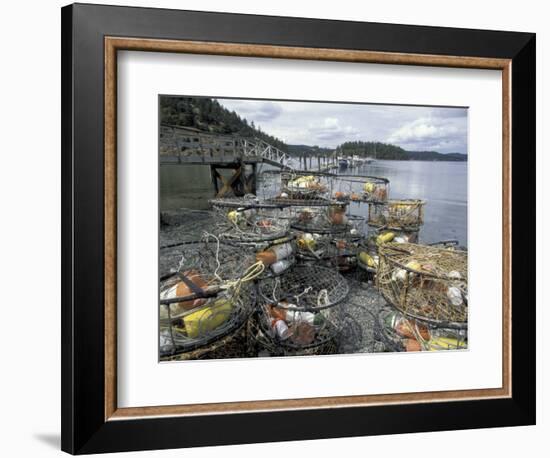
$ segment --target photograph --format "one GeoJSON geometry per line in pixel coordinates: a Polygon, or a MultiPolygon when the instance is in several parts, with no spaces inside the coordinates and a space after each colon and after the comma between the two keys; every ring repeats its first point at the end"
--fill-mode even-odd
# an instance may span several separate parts
{"type": "Polygon", "coordinates": [[[468,351],[468,106],[428,106],[319,101],[231,98],[197,95],[162,94],[158,96],[159,267],[159,358],[161,362],[235,358],[306,357],[374,353],[468,351]]]}
{"type": "MultiPolygon", "coordinates": [[[[54,357],[62,373],[50,376],[57,397],[30,395],[39,415],[31,426],[48,442],[47,432],[61,430],[60,449],[71,454],[137,452],[176,454],[167,449],[230,446],[220,452],[240,457],[247,448],[253,456],[444,450],[453,456],[475,454],[490,433],[503,457],[540,444],[541,434],[534,436],[541,398],[537,266],[546,259],[536,240],[545,236],[538,219],[543,171],[537,168],[542,17],[523,5],[494,15],[494,7],[457,8],[451,19],[434,5],[422,7],[399,0],[403,7],[358,4],[296,9],[297,2],[259,7],[67,4],[47,23],[60,25],[49,44],[61,65],[51,75],[57,91],[27,84],[40,59],[48,32],[33,45],[40,53],[23,53],[21,46],[11,47],[20,72],[5,73],[53,100],[36,105],[61,112],[32,125],[41,139],[52,132],[61,145],[61,162],[35,148],[36,165],[21,168],[18,154],[24,134],[14,136],[12,169],[37,172],[5,188],[8,203],[21,187],[29,194],[28,202],[9,213],[16,224],[6,226],[23,233],[27,227],[34,235],[25,241],[32,252],[23,256],[22,244],[6,238],[18,261],[10,269],[28,283],[22,274],[29,260],[45,261],[47,276],[35,278],[54,286],[61,298],[61,312],[38,308],[37,330],[22,350],[9,355],[36,372],[24,356],[59,328],[54,357]],[[54,189],[60,222],[39,200],[36,175],[54,189]],[[55,243],[27,243],[40,236],[43,223],[62,230],[55,243]],[[60,270],[32,251],[39,247],[60,254],[60,270]],[[46,401],[57,410],[49,429],[42,427],[46,401]],[[461,435],[465,447],[448,447],[461,435]],[[61,121],[61,138],[52,124],[61,121]]],[[[29,105],[21,103],[22,89],[6,92],[17,104],[8,117],[25,131],[29,105]]],[[[15,318],[6,320],[9,340],[19,346],[21,329],[15,318]]],[[[42,453],[25,448],[31,442],[15,434],[14,448],[32,456],[42,453]]],[[[8,288],[14,295],[6,304],[19,304],[24,282],[8,288]]],[[[52,363],[41,356],[37,361],[51,374],[52,363]]],[[[21,401],[6,418],[21,417],[21,401]]]]}

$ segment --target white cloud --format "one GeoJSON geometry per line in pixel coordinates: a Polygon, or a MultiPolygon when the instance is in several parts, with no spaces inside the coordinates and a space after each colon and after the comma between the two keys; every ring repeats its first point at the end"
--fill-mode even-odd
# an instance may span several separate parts
{"type": "Polygon", "coordinates": [[[262,130],[281,139],[289,144],[303,144],[334,148],[344,142],[357,140],[391,142],[409,150],[432,150],[446,153],[451,152],[467,153],[467,110],[463,108],[454,108],[343,103],[328,103],[248,100],[242,99],[218,99],[220,103],[231,110],[235,110],[240,116],[261,126],[262,130]]]}
{"type": "Polygon", "coordinates": [[[252,120],[256,123],[274,120],[276,118],[283,112],[282,106],[278,103],[267,101],[245,100],[238,100],[224,99],[219,102],[231,111],[236,111],[240,116],[249,120],[252,120]]]}
{"type": "Polygon", "coordinates": [[[387,142],[397,144],[406,149],[413,150],[434,150],[444,152],[465,152],[467,132],[466,116],[459,117],[454,114],[448,117],[422,117],[406,123],[391,132],[386,140],[387,142]]]}

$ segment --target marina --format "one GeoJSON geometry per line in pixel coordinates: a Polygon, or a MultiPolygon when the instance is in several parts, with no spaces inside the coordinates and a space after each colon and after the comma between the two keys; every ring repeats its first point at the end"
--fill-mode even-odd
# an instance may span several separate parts
{"type": "Polygon", "coordinates": [[[462,350],[467,348],[467,211],[465,186],[454,186],[448,179],[466,174],[466,163],[407,161],[395,161],[333,154],[314,157],[295,157],[266,142],[234,136],[219,136],[161,125],[160,172],[160,359],[173,360],[295,356],[406,351],[462,350]]]}

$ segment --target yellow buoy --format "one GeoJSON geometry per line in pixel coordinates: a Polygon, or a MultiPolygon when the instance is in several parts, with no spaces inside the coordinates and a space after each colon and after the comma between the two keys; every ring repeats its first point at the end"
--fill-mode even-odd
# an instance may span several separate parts
{"type": "Polygon", "coordinates": [[[395,235],[393,232],[386,232],[384,233],[379,235],[376,239],[377,244],[382,244],[391,242],[394,239],[395,235]]]}
{"type": "Polygon", "coordinates": [[[188,315],[183,318],[188,337],[195,338],[220,326],[227,321],[231,313],[232,307],[232,302],[229,300],[224,298],[214,301],[212,305],[209,305],[195,312],[188,315]]]}
{"type": "Polygon", "coordinates": [[[371,256],[366,252],[360,252],[359,254],[359,258],[362,263],[365,264],[370,267],[374,267],[375,266],[375,262],[372,256],[371,256]]]}
{"type": "Polygon", "coordinates": [[[374,192],[375,188],[375,187],[374,183],[370,182],[366,182],[364,185],[364,190],[365,192],[370,194],[370,193],[374,192]]]}

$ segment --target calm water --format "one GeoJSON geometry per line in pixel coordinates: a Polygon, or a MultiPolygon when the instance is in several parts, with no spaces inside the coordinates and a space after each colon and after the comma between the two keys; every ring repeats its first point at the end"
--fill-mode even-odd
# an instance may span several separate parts
{"type": "MultiPolygon", "coordinates": [[[[390,179],[390,198],[413,198],[426,200],[424,211],[425,222],[420,232],[420,238],[425,244],[449,239],[457,239],[462,246],[467,246],[467,162],[437,162],[415,161],[384,161],[380,160],[349,172],[384,177],[390,179]]],[[[367,205],[351,203],[349,212],[366,216],[368,211],[367,205]]]]}
{"type": "MultiPolygon", "coordinates": [[[[390,179],[390,198],[414,198],[427,200],[424,211],[425,223],[420,232],[421,242],[428,243],[451,239],[457,239],[461,245],[467,246],[467,162],[388,161],[377,160],[373,163],[359,168],[349,169],[344,173],[372,175],[390,179]]],[[[209,166],[161,166],[160,173],[161,210],[175,210],[182,208],[204,209],[208,207],[207,200],[214,195],[209,166]]],[[[368,208],[366,204],[350,203],[350,213],[367,216],[368,208]]]]}

